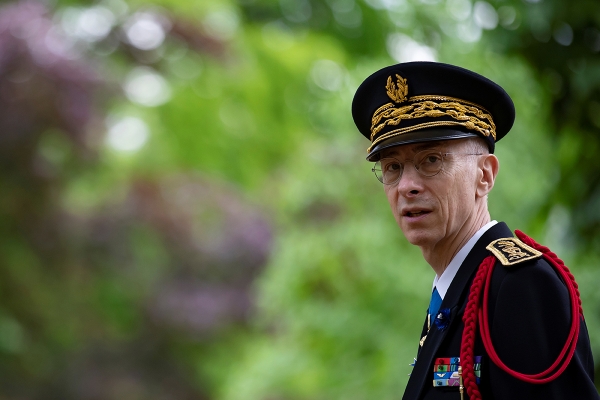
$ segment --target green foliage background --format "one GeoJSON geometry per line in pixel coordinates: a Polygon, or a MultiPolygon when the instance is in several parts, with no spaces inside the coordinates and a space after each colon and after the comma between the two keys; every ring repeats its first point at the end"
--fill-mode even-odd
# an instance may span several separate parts
{"type": "Polygon", "coordinates": [[[0,22],[9,40],[33,40],[34,34],[15,34],[14,15],[36,16],[61,29],[70,16],[100,6],[116,16],[106,37],[87,41],[76,33],[64,34],[78,52],[51,65],[14,57],[15,68],[2,67],[5,86],[30,102],[8,98],[2,121],[6,138],[19,126],[22,143],[5,139],[2,164],[0,285],[0,399],[393,399],[401,397],[416,350],[433,274],[416,249],[407,244],[394,222],[381,188],[364,159],[367,143],[353,125],[349,107],[354,91],[366,75],[425,50],[437,60],[470,68],[501,84],[513,98],[518,113],[514,128],[496,147],[502,168],[489,202],[492,216],[552,247],[571,267],[578,279],[595,355],[600,353],[600,279],[598,243],[600,176],[597,159],[600,100],[600,5],[595,1],[523,0],[300,0],[102,1],[95,3],[61,0],[51,4],[6,2],[0,12],[20,10],[0,22]],[[143,65],[163,76],[170,92],[169,100],[149,107],[130,99],[123,88],[130,70],[143,65]],[[141,11],[166,18],[165,39],[156,49],[140,50],[126,40],[127,23],[141,11]],[[105,140],[112,120],[135,116],[149,127],[147,141],[135,151],[118,151],[105,140]],[[93,78],[76,81],[90,103],[89,116],[80,122],[64,115],[63,84],[73,78],[73,62],[93,78]],[[56,90],[40,95],[40,85],[27,86],[13,75],[27,66],[41,82],[59,82],[56,90]],[[28,114],[37,124],[10,123],[16,109],[28,114]],[[40,5],[42,14],[27,14],[40,5]],[[50,112],[39,104],[55,104],[50,112]]]}

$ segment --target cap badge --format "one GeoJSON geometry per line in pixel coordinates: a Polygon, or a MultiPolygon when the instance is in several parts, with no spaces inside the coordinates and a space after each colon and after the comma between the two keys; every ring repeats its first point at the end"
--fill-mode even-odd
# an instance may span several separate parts
{"type": "Polygon", "coordinates": [[[400,75],[396,74],[397,80],[397,87],[393,80],[392,76],[388,77],[386,86],[387,94],[395,103],[399,103],[404,102],[407,98],[408,90],[407,79],[401,77],[400,75]]]}

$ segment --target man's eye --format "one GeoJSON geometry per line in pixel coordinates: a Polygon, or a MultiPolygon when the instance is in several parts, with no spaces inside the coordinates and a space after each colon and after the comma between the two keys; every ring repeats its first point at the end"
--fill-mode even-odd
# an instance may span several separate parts
{"type": "Polygon", "coordinates": [[[427,155],[423,158],[422,163],[427,164],[435,164],[440,162],[441,161],[441,157],[439,155],[435,154],[430,154],[428,155],[427,155]]]}
{"type": "Polygon", "coordinates": [[[387,172],[395,172],[401,169],[401,167],[399,163],[388,163],[387,165],[386,163],[385,170],[387,172]]]}

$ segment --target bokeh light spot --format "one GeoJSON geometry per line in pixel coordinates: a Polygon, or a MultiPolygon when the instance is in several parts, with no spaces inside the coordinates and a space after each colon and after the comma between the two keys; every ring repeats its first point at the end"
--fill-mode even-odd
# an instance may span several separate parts
{"type": "Polygon", "coordinates": [[[384,9],[392,11],[406,7],[407,1],[405,0],[364,0],[371,8],[376,9],[384,9]]]}
{"type": "Polygon", "coordinates": [[[133,46],[143,50],[152,50],[157,48],[164,42],[166,34],[165,20],[152,13],[146,12],[140,12],[133,15],[127,22],[124,27],[125,32],[128,42],[133,46]]]}
{"type": "Polygon", "coordinates": [[[168,60],[169,69],[172,74],[180,79],[191,80],[197,77],[202,73],[203,65],[200,58],[192,55],[188,55],[178,58],[172,58],[168,60]]]}
{"type": "Polygon", "coordinates": [[[240,21],[239,17],[235,11],[227,9],[222,9],[210,12],[203,20],[203,24],[206,31],[212,37],[222,40],[229,40],[233,38],[238,30],[240,21]]]}
{"type": "Polygon", "coordinates": [[[280,0],[280,5],[282,13],[286,19],[292,22],[297,23],[302,23],[307,21],[311,18],[312,14],[312,6],[308,0],[280,0]]]}
{"type": "Polygon", "coordinates": [[[572,43],[574,36],[573,30],[569,24],[565,23],[561,23],[553,32],[553,37],[557,43],[564,46],[568,46],[572,43]]]}
{"type": "Polygon", "coordinates": [[[169,85],[163,77],[152,69],[148,67],[135,67],[128,75],[125,80],[123,87],[129,100],[144,106],[151,107],[158,106],[168,101],[171,97],[171,90],[169,85]]]}
{"type": "Polygon", "coordinates": [[[387,50],[391,57],[398,62],[423,61],[436,61],[436,53],[434,49],[428,46],[419,43],[406,35],[399,33],[395,33],[388,36],[387,41],[387,50]]]}
{"type": "Polygon", "coordinates": [[[142,148],[147,141],[149,136],[149,129],[146,123],[138,117],[128,116],[115,121],[111,119],[107,122],[108,128],[108,133],[106,139],[108,145],[117,151],[126,152],[135,152],[142,148]]]}
{"type": "Polygon", "coordinates": [[[28,20],[23,23],[17,24],[12,24],[9,29],[13,36],[22,39],[26,39],[34,36],[41,29],[44,22],[42,18],[35,17],[28,20]]]}
{"type": "Polygon", "coordinates": [[[340,89],[344,78],[344,70],[334,61],[322,59],[324,60],[319,60],[313,63],[310,73],[310,75],[314,83],[323,90],[334,92],[340,89]]]}
{"type": "Polygon", "coordinates": [[[490,3],[483,1],[478,1],[474,4],[473,11],[473,15],[475,23],[481,28],[487,30],[491,30],[496,28],[498,24],[499,19],[498,14],[495,9],[490,3]]]}
{"type": "Polygon", "coordinates": [[[113,15],[118,19],[123,18],[128,14],[129,8],[128,4],[123,0],[101,0],[100,4],[110,10],[113,15]]]}
{"type": "Polygon", "coordinates": [[[288,49],[295,43],[295,39],[288,26],[281,21],[273,21],[264,25],[262,29],[262,36],[264,44],[272,50],[281,51],[288,49]]]}
{"type": "Polygon", "coordinates": [[[600,32],[598,29],[594,28],[587,28],[584,33],[584,39],[589,48],[592,52],[599,52],[600,50],[600,32]]]}
{"type": "Polygon", "coordinates": [[[504,27],[508,29],[512,29],[517,19],[517,13],[514,7],[508,6],[503,6],[498,9],[498,13],[500,24],[504,27]]]}
{"type": "Polygon", "coordinates": [[[81,57],[81,43],[78,43],[76,39],[67,35],[63,30],[57,27],[53,27],[48,30],[43,40],[43,46],[41,46],[39,42],[32,43],[31,45],[36,61],[42,65],[50,65],[56,62],[57,58],[72,59],[76,59],[81,57]]]}
{"type": "Polygon", "coordinates": [[[77,31],[80,37],[91,42],[96,42],[106,37],[112,29],[116,21],[115,17],[109,9],[99,6],[84,9],[79,16],[77,26],[77,31]]]}
{"type": "Polygon", "coordinates": [[[347,11],[346,9],[340,10],[334,10],[334,19],[343,27],[352,29],[357,28],[361,26],[363,20],[362,15],[360,8],[355,5],[347,11]]]}
{"type": "Polygon", "coordinates": [[[482,28],[472,21],[467,21],[467,22],[457,25],[457,34],[458,38],[464,42],[469,43],[474,43],[480,40],[482,33],[482,28]]]}
{"type": "Polygon", "coordinates": [[[470,0],[448,0],[446,4],[446,9],[451,17],[457,21],[465,21],[471,14],[472,8],[472,4],[470,0]]]}
{"type": "Polygon", "coordinates": [[[541,17],[531,22],[530,27],[533,37],[540,42],[545,43],[549,41],[551,37],[551,33],[550,24],[546,20],[541,17]]]}

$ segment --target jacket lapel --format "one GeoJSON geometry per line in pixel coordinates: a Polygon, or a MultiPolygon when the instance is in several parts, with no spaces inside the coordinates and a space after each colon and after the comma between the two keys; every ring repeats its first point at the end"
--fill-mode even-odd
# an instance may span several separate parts
{"type": "MultiPolygon", "coordinates": [[[[495,239],[503,237],[513,237],[512,233],[504,222],[500,222],[486,231],[468,254],[450,285],[439,309],[450,308],[450,324],[458,324],[462,322],[456,320],[456,316],[467,300],[469,285],[483,259],[491,253],[485,247],[495,239]]],[[[438,330],[432,320],[431,326],[423,347],[419,349],[417,360],[410,377],[402,400],[411,400],[418,399],[425,385],[433,385],[433,362],[439,347],[449,329],[438,330]]]]}

